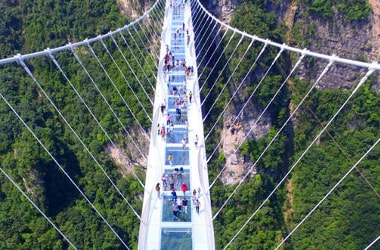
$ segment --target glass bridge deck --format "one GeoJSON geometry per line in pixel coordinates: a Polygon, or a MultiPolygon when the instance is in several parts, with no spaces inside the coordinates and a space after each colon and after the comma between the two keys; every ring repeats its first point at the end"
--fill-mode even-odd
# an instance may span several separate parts
{"type": "Polygon", "coordinates": [[[164,66],[162,61],[160,67],[169,70],[162,73],[157,82],[164,87],[156,87],[156,98],[160,103],[165,102],[165,108],[163,113],[158,109],[153,123],[161,129],[163,124],[165,133],[154,133],[150,147],[143,210],[144,223],[140,225],[139,249],[181,249],[185,250],[196,249],[215,249],[212,226],[210,201],[207,190],[208,186],[207,168],[200,163],[206,160],[204,147],[196,146],[190,138],[195,138],[194,130],[203,139],[203,125],[199,105],[199,93],[191,104],[186,96],[190,91],[195,92],[198,88],[197,78],[185,72],[185,66],[196,66],[195,58],[191,58],[190,48],[195,52],[194,44],[189,47],[187,30],[192,28],[190,2],[180,7],[170,7],[173,1],[167,1],[166,6],[169,10],[165,19],[167,30],[162,33],[167,35],[163,38],[162,46],[167,46],[164,55],[162,50],[160,57],[164,59],[169,51],[175,56],[169,59],[170,67],[164,66]],[[202,208],[198,214],[193,204],[193,197],[197,197],[200,201],[202,208]],[[153,186],[158,183],[162,184],[160,197],[157,196],[153,186]],[[204,193],[193,196],[193,190],[201,190],[201,186],[204,193]],[[187,211],[183,205],[180,210],[178,206],[187,199],[187,211]],[[187,185],[187,191],[183,193],[181,184],[187,185]],[[162,175],[166,176],[167,186],[161,180],[162,175]],[[176,199],[172,194],[173,188],[176,193],[176,199]]]}

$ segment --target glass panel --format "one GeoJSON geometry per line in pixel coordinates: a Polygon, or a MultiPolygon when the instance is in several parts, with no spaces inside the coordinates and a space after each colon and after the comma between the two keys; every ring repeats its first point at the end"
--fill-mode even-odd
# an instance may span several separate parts
{"type": "MultiPolygon", "coordinates": [[[[184,182],[187,185],[188,189],[189,190],[191,190],[190,183],[190,171],[186,169],[185,168],[181,174],[181,168],[178,168],[178,172],[176,173],[174,167],[171,171],[171,169],[166,169],[165,171],[167,183],[166,187],[164,184],[163,187],[164,191],[168,191],[171,190],[170,181],[170,177],[173,176],[174,182],[174,189],[178,191],[180,191],[179,195],[183,195],[183,193],[181,187],[184,182]]],[[[190,192],[191,191],[187,191],[186,194],[188,198],[191,196],[190,192]]]]}
{"type": "Polygon", "coordinates": [[[192,248],[192,237],[191,239],[192,232],[191,228],[164,228],[162,229],[161,240],[161,249],[164,250],[191,250],[192,248]]]}
{"type": "MultiPolygon", "coordinates": [[[[163,196],[163,202],[162,221],[165,222],[191,222],[191,213],[192,203],[190,198],[188,197],[186,198],[187,202],[187,209],[183,206],[179,209],[174,209],[174,201],[172,196],[163,196]],[[178,213],[177,211],[173,210],[178,210],[178,213]]],[[[182,191],[178,191],[177,194],[177,198],[176,202],[178,206],[179,200],[179,199],[184,200],[182,193],[182,191]]]]}
{"type": "Polygon", "coordinates": [[[166,147],[166,151],[165,164],[167,165],[176,166],[185,165],[189,165],[189,149],[187,146],[184,150],[181,146],[177,147],[166,147]],[[171,158],[171,164],[169,161],[171,158]]]}

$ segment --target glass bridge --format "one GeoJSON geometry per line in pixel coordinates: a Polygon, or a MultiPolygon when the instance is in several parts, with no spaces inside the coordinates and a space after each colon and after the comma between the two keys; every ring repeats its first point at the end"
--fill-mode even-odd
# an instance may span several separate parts
{"type": "Polygon", "coordinates": [[[159,69],[154,103],[152,132],[149,153],[142,217],[139,236],[139,249],[166,249],[170,250],[177,249],[187,250],[194,249],[215,249],[208,178],[205,150],[203,139],[203,127],[200,103],[193,33],[192,26],[190,1],[166,1],[164,26],[162,36],[159,69]],[[155,186],[160,183],[160,193],[156,192],[155,186]],[[196,135],[199,139],[198,144],[193,141],[196,135]],[[194,71],[188,70],[188,66],[194,66],[194,71]],[[193,97],[191,104],[189,98],[190,91],[193,97]],[[162,176],[165,176],[166,184],[162,182],[162,176]],[[187,208],[183,204],[185,199],[187,203],[187,208]],[[199,202],[199,211],[195,206],[199,202]],[[186,186],[185,192],[181,189],[186,186]]]}

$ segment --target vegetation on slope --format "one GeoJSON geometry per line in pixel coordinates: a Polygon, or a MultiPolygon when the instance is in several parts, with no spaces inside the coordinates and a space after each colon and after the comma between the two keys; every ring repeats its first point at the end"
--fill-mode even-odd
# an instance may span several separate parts
{"type": "Polygon", "coordinates": [[[316,16],[320,18],[332,18],[335,11],[339,12],[345,20],[350,21],[360,21],[367,20],[370,12],[370,4],[365,0],[303,0],[301,1],[306,7],[307,11],[316,16]]]}
{"type": "MultiPolygon", "coordinates": [[[[371,86],[377,82],[372,78],[364,85],[329,128],[298,164],[287,180],[258,212],[239,235],[229,249],[273,249],[301,220],[375,141],[379,136],[379,105],[380,97],[371,86]]],[[[278,138],[261,160],[257,162],[257,174],[247,178],[216,218],[214,226],[217,248],[223,248],[274,188],[288,170],[298,159],[317,134],[340,106],[351,91],[336,90],[314,90],[293,121],[278,138]]],[[[295,233],[285,245],[286,249],[354,249],[363,248],[376,238],[380,223],[379,208],[379,155],[376,148],[348,177],[337,189],[295,233]]],[[[284,89],[269,110],[272,122],[268,136],[260,139],[246,142],[241,150],[242,154],[254,163],[283,123],[290,111],[302,98],[315,79],[309,74],[301,80],[295,77],[287,83],[288,89],[284,89]]],[[[284,29],[276,21],[275,10],[279,8],[274,1],[263,1],[259,3],[243,2],[233,15],[231,25],[252,34],[281,43],[284,29]]],[[[282,82],[291,67],[291,58],[278,62],[256,94],[252,102],[259,110],[263,108],[282,82]]],[[[229,110],[231,115],[237,115],[250,92],[254,89],[266,68],[278,52],[269,50],[247,78],[245,88],[229,110]]],[[[234,76],[234,82],[222,96],[225,101],[229,100],[237,85],[262,47],[255,45],[234,76]]],[[[211,190],[214,212],[216,214],[236,186],[226,186],[217,181],[211,190]]],[[[367,4],[352,17],[351,9],[365,3],[359,2],[354,3],[345,1],[345,7],[341,2],[338,8],[348,21],[366,20],[369,11],[367,4]]],[[[212,98],[206,98],[204,112],[208,110],[228,79],[237,62],[231,62],[229,67],[218,80],[212,98]]],[[[238,37],[231,42],[217,65],[215,61],[211,62],[205,70],[205,76],[215,65],[217,76],[227,61],[231,52],[236,46],[238,37]]],[[[225,165],[225,156],[220,154],[212,158],[209,166],[211,182],[225,165]]],[[[222,110],[224,103],[216,104],[206,121],[205,128],[206,133],[210,130],[222,110]]],[[[220,132],[224,124],[219,122],[219,129],[213,132],[208,141],[215,142],[207,146],[208,155],[212,153],[220,137],[220,132]]],[[[205,97],[215,80],[216,76],[210,76],[207,82],[205,77],[200,79],[205,97]]],[[[310,12],[322,18],[332,10],[331,4],[328,11],[318,14],[311,3],[307,3],[310,12]]],[[[306,60],[306,69],[312,74],[313,60],[306,60]]],[[[224,46],[230,40],[230,33],[224,39],[224,46]]],[[[247,46],[242,47],[237,53],[241,55],[247,46]]],[[[247,110],[244,117],[249,115],[247,110]]]]}
{"type": "MultiPolygon", "coordinates": [[[[43,57],[25,61],[40,85],[82,140],[99,164],[92,158],[45,96],[43,92],[21,67],[15,64],[0,66],[0,91],[40,139],[57,161],[104,216],[113,228],[132,249],[137,248],[137,239],[140,221],[103,173],[99,166],[103,168],[137,212],[141,212],[141,197],[143,190],[133,175],[122,176],[122,172],[113,162],[105,149],[111,144],[72,87],[75,87],[112,140],[136,167],[135,172],[142,179],[144,175],[137,161],[141,156],[133,150],[132,142],[120,125],[124,124],[129,132],[137,130],[137,123],[87,46],[74,49],[81,61],[92,74],[90,78],[70,51],[59,52],[53,55],[71,81],[67,81],[50,59],[43,57]],[[96,83],[114,111],[118,116],[119,120],[113,115],[100,94],[96,89],[92,80],[96,83]]],[[[115,235],[84,199],[73,185],[44,150],[3,101],[0,101],[0,165],[79,249],[120,249],[124,248],[115,235]]],[[[40,1],[19,1],[7,0],[0,3],[1,16],[0,23],[0,31],[2,58],[19,53],[29,53],[78,41],[121,27],[129,21],[120,15],[116,1],[62,1],[58,0],[40,1]]],[[[4,176],[0,173],[0,249],[68,249],[68,244],[4,176]]],[[[126,58],[136,70],[132,73],[120,53],[111,39],[103,39],[111,55],[107,53],[100,42],[91,44],[98,58],[107,70],[114,84],[127,101],[144,129],[150,128],[150,122],[131,92],[133,88],[147,110],[151,113],[152,107],[146,95],[139,86],[134,74],[140,79],[146,79],[131,52],[135,54],[142,68],[154,68],[154,62],[146,50],[139,51],[137,47],[145,49],[143,44],[148,38],[142,35],[148,31],[136,29],[130,32],[137,37],[137,31],[141,37],[136,44],[126,31],[123,35],[131,49],[127,48],[123,39],[118,35],[114,37],[126,58]],[[124,75],[123,77],[112,60],[118,64],[124,75]]],[[[147,72],[149,79],[153,82],[155,72],[147,72]]],[[[153,96],[153,90],[148,88],[148,96],[153,96]]]]}

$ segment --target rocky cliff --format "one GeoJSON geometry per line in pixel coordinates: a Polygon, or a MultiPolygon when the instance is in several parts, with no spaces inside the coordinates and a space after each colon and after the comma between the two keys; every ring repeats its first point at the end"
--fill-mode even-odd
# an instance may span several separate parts
{"type": "MultiPolygon", "coordinates": [[[[338,11],[334,8],[332,18],[327,20],[322,18],[316,18],[315,16],[305,15],[307,9],[297,0],[288,1],[286,0],[281,0],[279,5],[274,9],[267,10],[276,12],[278,24],[286,26],[286,32],[283,36],[286,43],[295,47],[306,48],[310,50],[325,54],[334,54],[340,57],[350,59],[371,62],[380,60],[380,2],[376,0],[369,0],[372,9],[368,19],[364,21],[350,22],[346,21],[338,11]]],[[[267,134],[271,125],[270,117],[266,117],[264,122],[255,125],[256,118],[255,114],[240,116],[237,123],[231,123],[235,114],[232,112],[224,116],[224,127],[221,133],[221,139],[223,143],[222,150],[226,157],[226,169],[221,178],[224,183],[229,185],[238,182],[247,171],[251,171],[251,162],[247,161],[235,148],[244,140],[249,130],[252,129],[252,134],[251,138],[259,138],[267,134]]],[[[348,89],[357,83],[358,79],[357,68],[348,66],[334,65],[331,70],[331,73],[320,82],[319,88],[333,88],[348,89]]],[[[228,24],[231,22],[232,15],[236,8],[241,2],[234,0],[214,0],[209,2],[207,8],[219,19],[228,24]]],[[[323,62],[316,62],[311,66],[303,65],[301,75],[305,78],[313,79],[312,71],[321,72],[327,63],[323,62]]],[[[257,107],[252,107],[253,113],[258,113],[257,107]]],[[[380,89],[378,84],[375,88],[380,89]]]]}

